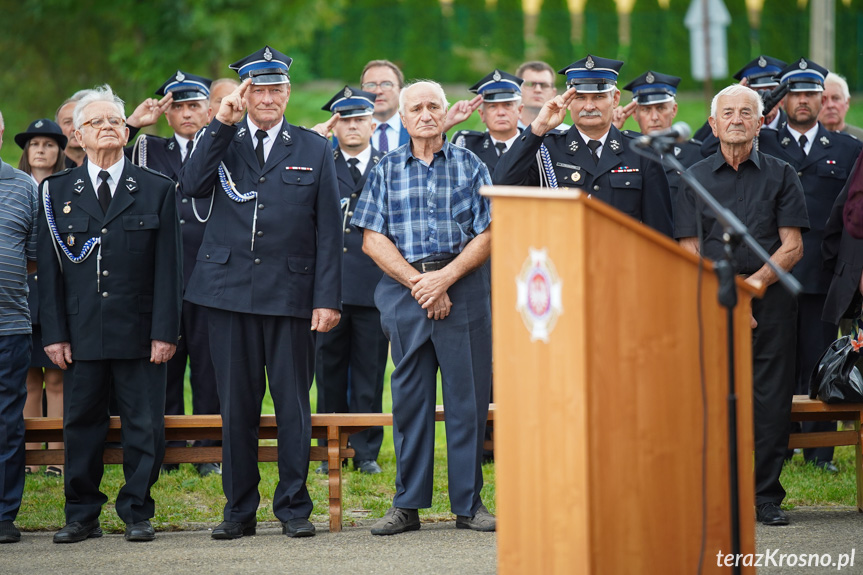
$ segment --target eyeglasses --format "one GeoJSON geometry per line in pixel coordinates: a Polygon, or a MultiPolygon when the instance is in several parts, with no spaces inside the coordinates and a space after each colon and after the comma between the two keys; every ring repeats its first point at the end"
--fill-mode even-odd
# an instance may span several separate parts
{"type": "Polygon", "coordinates": [[[543,90],[547,89],[552,88],[552,84],[543,82],[524,81],[523,86],[527,88],[532,88],[537,87],[543,90]]]}
{"type": "Polygon", "coordinates": [[[124,119],[114,116],[94,118],[81,124],[82,127],[88,125],[97,130],[101,129],[106,123],[113,128],[118,128],[126,124],[124,119]]]}
{"type": "Polygon", "coordinates": [[[368,82],[361,84],[361,88],[366,91],[370,91],[375,89],[379,87],[383,91],[389,91],[393,89],[395,85],[392,81],[385,81],[378,83],[372,82],[368,82]]]}

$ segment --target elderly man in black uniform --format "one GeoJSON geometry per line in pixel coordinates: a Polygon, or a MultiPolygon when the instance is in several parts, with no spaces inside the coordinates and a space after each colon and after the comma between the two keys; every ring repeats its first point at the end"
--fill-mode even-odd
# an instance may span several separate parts
{"type": "Polygon", "coordinates": [[[259,501],[258,432],[262,402],[268,378],[278,424],[278,483],[273,500],[273,511],[289,537],[313,536],[316,530],[308,519],[313,507],[306,487],[311,430],[309,391],[314,373],[315,332],[328,332],[339,322],[341,302],[342,217],[332,150],[327,140],[316,133],[287,123],[284,116],[291,89],[288,72],[292,59],[268,46],[232,64],[243,83],[223,100],[213,122],[198,134],[194,151],[181,170],[181,193],[203,199],[210,217],[185,296],[187,301],[208,307],[210,345],[216,374],[223,424],[223,486],[227,501],[223,522],[211,532],[214,539],[233,539],[255,533],[259,501]]]}
{"type": "Polygon", "coordinates": [[[558,72],[567,77],[568,90],[545,104],[537,117],[515,142],[507,154],[501,157],[493,175],[494,184],[524,185],[577,188],[667,235],[672,235],[672,212],[668,184],[663,167],[658,162],[645,158],[630,149],[631,134],[619,131],[612,123],[613,110],[619,103],[620,93],[616,85],[618,74],[623,62],[589,55],[558,72]],[[565,117],[569,108],[574,127],[563,133],[554,130],[565,117]]]}
{"type": "MultiPolygon", "coordinates": [[[[676,77],[649,70],[627,84],[624,89],[633,92],[633,101],[626,105],[615,109],[614,124],[620,129],[628,116],[634,116],[641,132],[645,134],[670,128],[677,113],[676,91],[681,79],[676,77]]],[[[683,166],[687,167],[702,159],[700,145],[690,140],[673,146],[671,152],[683,166]]],[[[665,172],[668,180],[671,197],[674,203],[681,181],[678,171],[666,167],[665,172]]]]}
{"type": "MultiPolygon", "coordinates": [[[[171,102],[165,112],[166,119],[174,134],[169,138],[142,134],[137,139],[132,152],[132,161],[137,165],[151,168],[178,182],[181,166],[189,158],[195,134],[209,122],[209,108],[208,104],[210,79],[177,70],[155,93],[159,96],[171,95],[171,102]]],[[[193,414],[219,414],[219,404],[214,371],[209,347],[206,308],[184,301],[180,337],[175,355],[168,363],[168,376],[165,415],[181,415],[185,414],[184,393],[186,368],[189,363],[193,414]]],[[[188,284],[203,237],[205,225],[202,221],[210,204],[206,201],[196,210],[190,198],[182,195],[178,189],[176,198],[182,233],[184,285],[188,284]]],[[[222,473],[217,463],[199,463],[194,466],[201,476],[222,473]]],[[[219,445],[218,440],[197,441],[197,445],[219,445]]],[[[178,468],[177,464],[163,465],[162,471],[172,471],[178,468]]],[[[186,444],[182,441],[168,442],[168,447],[179,447],[186,444]]]]}
{"type": "Polygon", "coordinates": [[[521,131],[518,126],[519,117],[523,108],[521,89],[522,79],[510,74],[496,69],[470,88],[470,91],[481,96],[481,104],[478,109],[481,118],[488,130],[484,132],[464,130],[455,133],[454,144],[468,149],[478,156],[488,167],[489,172],[493,172],[500,156],[507,152],[521,131]]]}
{"type": "Polygon", "coordinates": [[[128,137],[122,103],[106,85],[82,97],[74,110],[75,133],[88,157],[82,166],[46,178],[41,185],[42,209],[38,243],[39,302],[45,351],[52,362],[69,373],[64,380],[64,414],[66,526],[54,535],[54,543],[70,543],[101,536],[98,517],[107,497],[99,491],[103,470],[103,447],[107,432],[109,387],[115,395],[123,428],[122,438],[125,484],[117,495],[115,511],[126,524],[125,539],[132,541],[151,541],[155,534],[150,522],[156,508],[149,491],[157,479],[165,448],[164,419],[166,364],[175,352],[179,331],[182,285],[181,248],[173,182],[160,174],[131,164],[122,153],[128,137]]]}
{"type": "MultiPolygon", "coordinates": [[[[758,94],[747,86],[733,85],[719,92],[713,100],[709,121],[721,148],[713,155],[693,165],[689,170],[719,202],[734,213],[747,227],[775,264],[785,270],[791,270],[804,254],[801,230],[808,228],[806,205],[800,180],[791,166],[754,148],[753,141],[763,122],[763,104],[758,94]]],[[[742,244],[734,250],[734,267],[750,284],[767,286],[764,298],[752,302],[753,329],[752,337],[755,455],[755,478],[757,519],[766,525],[786,525],[789,519],[779,507],[786,493],[779,480],[788,441],[791,404],[793,393],[794,356],[789,350],[794,350],[797,302],[778,282],[775,273],[742,244]]],[[[675,234],[684,248],[714,260],[723,257],[723,229],[711,212],[696,204],[694,192],[685,185],[675,200],[675,234]],[[696,237],[699,218],[703,226],[703,237],[696,237]]]]}
{"type": "MultiPolygon", "coordinates": [[[[380,313],[374,303],[374,289],[384,273],[362,250],[362,230],[349,223],[366,179],[382,155],[369,144],[376,125],[372,117],[376,94],[345,86],[322,108],[338,117],[332,129],[339,145],[333,152],[343,211],[344,245],[342,281],[342,315],[339,324],[329,332],[317,335],[315,374],[318,391],[317,413],[382,413],[382,398],[389,343],[381,328],[380,313]]],[[[383,438],[383,428],[376,427],[350,435],[350,442],[355,452],[354,468],[363,473],[374,474],[382,472],[377,460],[383,438]]],[[[323,462],[316,471],[320,473],[328,473],[328,462],[323,462]]]]}
{"type": "MultiPolygon", "coordinates": [[[[801,58],[781,71],[780,80],[790,87],[782,105],[788,122],[777,131],[765,131],[759,138],[760,150],[787,162],[796,170],[803,186],[810,223],[810,231],[803,236],[804,252],[803,259],[794,269],[794,275],[802,283],[803,291],[798,298],[796,394],[808,394],[810,377],[821,355],[836,338],[839,325],[821,320],[831,275],[825,268],[821,248],[826,223],[833,205],[849,176],[863,145],[853,136],[828,130],[817,121],[822,104],[824,78],[829,71],[812,61],[801,58]]],[[[838,470],[832,462],[833,447],[804,449],[805,460],[833,473],[838,470]]],[[[836,431],[836,422],[808,422],[803,425],[803,431],[836,431]]]]}

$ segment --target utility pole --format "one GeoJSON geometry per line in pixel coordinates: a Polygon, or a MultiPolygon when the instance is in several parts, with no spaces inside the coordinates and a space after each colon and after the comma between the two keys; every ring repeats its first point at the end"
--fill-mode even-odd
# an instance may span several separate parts
{"type": "Polygon", "coordinates": [[[835,66],[835,0],[810,0],[810,58],[821,65],[832,71],[835,66]]]}

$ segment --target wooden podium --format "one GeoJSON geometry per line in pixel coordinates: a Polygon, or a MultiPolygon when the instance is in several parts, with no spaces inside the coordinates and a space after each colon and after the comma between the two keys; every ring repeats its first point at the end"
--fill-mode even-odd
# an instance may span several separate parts
{"type": "MultiPolygon", "coordinates": [[[[703,536],[703,573],[729,571],[717,566],[717,553],[731,554],[729,478],[728,474],[726,312],[717,302],[717,280],[708,261],[703,268],[701,295],[705,387],[701,390],[697,300],[698,260],[670,239],[601,202],[576,191],[515,187],[486,187],[482,193],[493,198],[492,257],[496,489],[498,524],[498,571],[503,574],[668,574],[697,572],[703,536]]],[[[754,496],[752,424],[750,300],[757,292],[739,280],[735,325],[738,416],[741,553],[754,553],[754,496]]]]}

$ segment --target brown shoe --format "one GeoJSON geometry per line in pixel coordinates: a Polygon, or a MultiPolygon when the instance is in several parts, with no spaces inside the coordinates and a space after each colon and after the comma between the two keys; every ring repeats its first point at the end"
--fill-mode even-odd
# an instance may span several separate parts
{"type": "Polygon", "coordinates": [[[491,532],[496,531],[496,518],[487,510],[485,506],[481,504],[477,511],[472,517],[464,516],[457,516],[456,523],[456,527],[460,529],[469,529],[482,532],[491,532]]]}
{"type": "Polygon", "coordinates": [[[417,510],[391,507],[382,518],[373,525],[371,529],[371,534],[376,535],[391,535],[420,529],[420,522],[417,510]]]}

